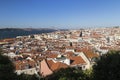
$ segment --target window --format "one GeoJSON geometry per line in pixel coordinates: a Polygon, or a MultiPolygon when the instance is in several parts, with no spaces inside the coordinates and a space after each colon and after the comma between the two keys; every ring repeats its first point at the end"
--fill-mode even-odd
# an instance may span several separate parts
{"type": "Polygon", "coordinates": [[[82,69],[85,69],[85,66],[82,66],[82,69]]]}
{"type": "Polygon", "coordinates": [[[78,69],[82,70],[82,67],[78,67],[78,69]]]}

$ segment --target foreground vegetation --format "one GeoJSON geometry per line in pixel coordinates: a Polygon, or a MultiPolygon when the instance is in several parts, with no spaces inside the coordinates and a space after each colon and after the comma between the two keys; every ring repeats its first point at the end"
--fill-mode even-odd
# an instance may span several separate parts
{"type": "MultiPolygon", "coordinates": [[[[89,70],[83,71],[75,68],[71,68],[61,69],[60,70],[53,73],[53,74],[43,78],[40,78],[36,75],[28,75],[24,74],[18,75],[15,73],[14,74],[15,68],[13,64],[8,57],[4,56],[0,54],[0,79],[5,80],[120,80],[120,68],[119,70],[120,66],[120,51],[110,51],[105,55],[101,56],[100,58],[93,67],[94,68],[89,70]]],[[[3,52],[1,51],[0,51],[1,54],[3,52]]]]}

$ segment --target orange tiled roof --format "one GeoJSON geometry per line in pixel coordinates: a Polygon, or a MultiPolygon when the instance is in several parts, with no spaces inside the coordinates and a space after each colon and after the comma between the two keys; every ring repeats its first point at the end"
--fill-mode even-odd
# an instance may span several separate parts
{"type": "Polygon", "coordinates": [[[57,58],[58,54],[54,54],[50,53],[52,54],[47,55],[47,58],[57,58]]]}
{"type": "Polygon", "coordinates": [[[86,63],[82,58],[81,56],[72,56],[71,58],[70,56],[71,64],[71,65],[84,64],[86,63]]]}
{"type": "Polygon", "coordinates": [[[26,60],[22,61],[18,61],[14,62],[14,63],[16,70],[21,70],[25,69],[25,66],[28,65],[32,67],[35,67],[35,62],[33,61],[29,61],[26,60]]]}
{"type": "Polygon", "coordinates": [[[46,60],[47,64],[48,62],[49,67],[50,67],[55,63],[51,60],[46,60]]]}
{"type": "Polygon", "coordinates": [[[51,66],[52,71],[53,70],[54,71],[58,70],[62,68],[67,68],[69,66],[67,64],[59,62],[56,63],[51,66]]]}
{"type": "Polygon", "coordinates": [[[66,52],[65,55],[66,53],[68,57],[71,56],[73,56],[74,53],[72,52],[66,52]]]}
{"type": "Polygon", "coordinates": [[[98,54],[93,53],[92,51],[87,51],[83,53],[89,58],[98,57],[98,54]]]}
{"type": "Polygon", "coordinates": [[[82,48],[84,49],[77,49],[78,52],[82,52],[89,58],[98,57],[98,54],[95,54],[92,50],[87,48],[82,48]]]}
{"type": "Polygon", "coordinates": [[[54,71],[58,70],[62,68],[67,68],[69,66],[67,64],[59,62],[56,62],[56,63],[51,60],[46,60],[47,63],[49,67],[52,71],[54,71]]]}

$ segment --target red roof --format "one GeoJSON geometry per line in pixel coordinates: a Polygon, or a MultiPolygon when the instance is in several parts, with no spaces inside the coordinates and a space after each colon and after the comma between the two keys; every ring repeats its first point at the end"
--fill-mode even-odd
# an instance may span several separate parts
{"type": "Polygon", "coordinates": [[[67,68],[69,66],[67,64],[60,62],[56,62],[56,63],[51,60],[46,60],[47,63],[49,67],[52,71],[54,71],[58,70],[62,68],[67,68]]]}
{"type": "Polygon", "coordinates": [[[98,54],[94,53],[91,49],[85,48],[81,48],[83,49],[77,49],[76,52],[82,52],[89,58],[98,57],[98,54]]]}
{"type": "Polygon", "coordinates": [[[81,56],[72,56],[71,58],[70,56],[71,64],[71,65],[84,64],[86,63],[81,56]]]}
{"type": "Polygon", "coordinates": [[[57,58],[58,54],[49,53],[51,54],[47,55],[47,58],[57,58]]]}

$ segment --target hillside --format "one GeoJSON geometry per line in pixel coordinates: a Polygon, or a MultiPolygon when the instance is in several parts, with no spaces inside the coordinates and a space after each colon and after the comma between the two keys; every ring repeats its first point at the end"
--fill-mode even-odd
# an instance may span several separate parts
{"type": "Polygon", "coordinates": [[[55,29],[43,28],[36,29],[30,28],[3,28],[1,29],[0,30],[0,39],[9,38],[15,38],[17,36],[23,36],[32,34],[36,34],[47,33],[57,31],[55,29]]]}

